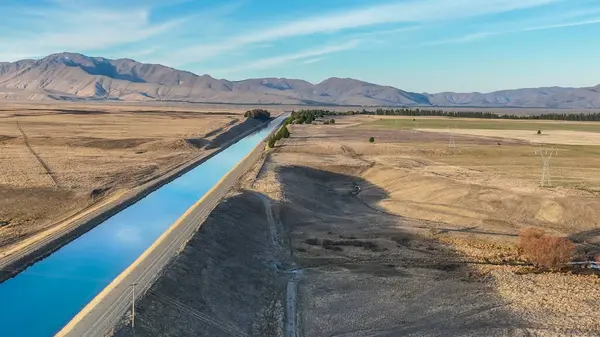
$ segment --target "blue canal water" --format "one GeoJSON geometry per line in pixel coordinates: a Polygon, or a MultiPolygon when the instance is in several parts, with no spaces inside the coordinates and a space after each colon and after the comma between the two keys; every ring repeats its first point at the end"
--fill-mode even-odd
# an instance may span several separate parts
{"type": "Polygon", "coordinates": [[[0,337],[25,337],[52,336],[71,320],[74,316],[115,278],[130,265],[164,232],[190,207],[218,182],[221,178],[243,158],[281,122],[283,116],[271,122],[263,129],[244,138],[175,180],[163,186],[57,251],[45,259],[38,262],[16,276],[0,284],[0,337]]]}

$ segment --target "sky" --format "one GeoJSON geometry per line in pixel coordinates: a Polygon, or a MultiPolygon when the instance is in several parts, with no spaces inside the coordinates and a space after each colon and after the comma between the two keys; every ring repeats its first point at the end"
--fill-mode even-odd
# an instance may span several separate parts
{"type": "Polygon", "coordinates": [[[330,77],[349,77],[415,92],[487,92],[504,89],[550,86],[586,87],[600,84],[600,0],[273,0],[0,0],[0,62],[31,58],[42,58],[52,53],[73,52],[109,58],[129,58],[146,63],[157,63],[192,72],[232,80],[262,77],[300,78],[316,83],[330,77]]]}

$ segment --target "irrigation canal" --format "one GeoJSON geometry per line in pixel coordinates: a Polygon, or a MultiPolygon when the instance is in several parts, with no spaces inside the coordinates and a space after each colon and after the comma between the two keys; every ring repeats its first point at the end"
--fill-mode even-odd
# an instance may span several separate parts
{"type": "Polygon", "coordinates": [[[207,192],[277,126],[281,123],[284,116],[280,116],[262,129],[247,136],[178,178],[156,190],[44,259],[31,266],[16,276],[0,284],[0,336],[22,337],[52,336],[66,324],[115,278],[131,264],[189,208],[207,192]]]}

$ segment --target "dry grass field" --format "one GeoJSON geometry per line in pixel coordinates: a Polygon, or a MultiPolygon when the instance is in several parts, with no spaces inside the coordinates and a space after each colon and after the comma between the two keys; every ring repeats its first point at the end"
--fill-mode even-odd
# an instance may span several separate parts
{"type": "MultiPolygon", "coordinates": [[[[558,152],[551,162],[552,187],[540,188],[541,159],[535,153],[539,145],[517,137],[500,137],[496,134],[476,135],[454,134],[456,148],[448,148],[450,134],[443,132],[428,132],[381,124],[375,117],[340,117],[334,125],[293,125],[291,136],[267,160],[264,177],[254,185],[275,199],[285,197],[284,222],[289,231],[294,259],[304,271],[299,291],[302,333],[306,336],[419,336],[446,335],[476,336],[567,335],[590,336],[600,334],[600,326],[595,318],[600,307],[590,296],[600,283],[597,275],[566,273],[532,273],[515,249],[516,236],[523,227],[536,226],[558,235],[566,235],[576,242],[580,256],[600,253],[600,144],[570,145],[552,139],[550,143],[558,152]],[[375,137],[375,143],[368,143],[368,137],[375,137]]],[[[583,126],[586,130],[570,130],[577,139],[579,132],[590,132],[590,126],[583,126]]],[[[540,129],[539,125],[517,126],[517,130],[530,127],[540,129]]]]}
{"type": "Polygon", "coordinates": [[[245,121],[242,109],[224,109],[207,110],[186,106],[168,107],[94,104],[88,105],[67,104],[53,105],[3,104],[0,109],[0,253],[27,238],[56,226],[63,220],[80,212],[85,209],[119,197],[125,192],[152,180],[175,168],[213,152],[229,140],[254,126],[258,121],[245,121]]]}
{"type": "MultiPolygon", "coordinates": [[[[598,252],[598,221],[600,214],[598,148],[591,145],[579,146],[555,144],[559,151],[553,163],[552,187],[539,187],[540,158],[535,155],[536,145],[521,139],[455,134],[456,148],[448,148],[449,134],[373,125],[374,117],[337,117],[335,125],[291,125],[292,138],[280,140],[212,213],[209,219],[136,307],[136,330],[140,336],[172,335],[181,336],[345,336],[597,336],[600,332],[597,314],[600,308],[593,296],[600,283],[600,277],[589,272],[541,272],[526,264],[514,246],[520,228],[536,226],[558,235],[568,235],[578,244],[578,254],[598,252]],[[289,330],[288,304],[295,298],[297,305],[296,330],[289,330]]],[[[115,331],[115,336],[128,336],[132,333],[127,315],[115,331]]]]}

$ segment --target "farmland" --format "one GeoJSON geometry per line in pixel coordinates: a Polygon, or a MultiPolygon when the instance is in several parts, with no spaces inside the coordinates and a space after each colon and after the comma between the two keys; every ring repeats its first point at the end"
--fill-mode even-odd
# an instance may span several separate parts
{"type": "Polygon", "coordinates": [[[39,236],[107,203],[116,202],[134,189],[151,182],[167,173],[181,168],[215,151],[239,134],[256,126],[260,122],[244,119],[242,110],[231,109],[209,110],[199,108],[181,107],[118,105],[88,105],[60,104],[54,105],[15,104],[4,106],[0,112],[0,208],[0,253],[8,249],[15,249],[35,235],[39,236]]]}

